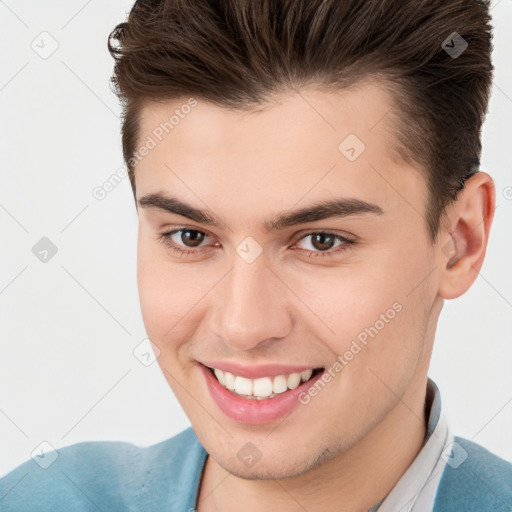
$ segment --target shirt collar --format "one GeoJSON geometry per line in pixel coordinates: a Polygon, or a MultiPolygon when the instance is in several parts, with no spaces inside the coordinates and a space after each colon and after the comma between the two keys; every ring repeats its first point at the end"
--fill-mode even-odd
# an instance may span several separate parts
{"type": "Polygon", "coordinates": [[[427,419],[426,434],[421,448],[416,457],[397,483],[384,499],[367,512],[411,512],[417,510],[432,510],[436,492],[445,462],[442,457],[443,449],[449,441],[450,435],[446,421],[442,413],[440,391],[432,379],[428,378],[425,405],[425,415],[427,419]]]}

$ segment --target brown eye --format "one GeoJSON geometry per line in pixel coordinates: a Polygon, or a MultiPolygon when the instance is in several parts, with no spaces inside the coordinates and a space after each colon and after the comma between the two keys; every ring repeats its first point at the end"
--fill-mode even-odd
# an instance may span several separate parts
{"type": "Polygon", "coordinates": [[[157,238],[160,241],[170,250],[180,256],[197,256],[207,251],[212,247],[205,244],[203,242],[211,237],[206,233],[198,230],[186,228],[182,228],[167,232],[160,233],[157,238]]]}
{"type": "Polygon", "coordinates": [[[316,232],[310,232],[302,237],[297,244],[298,248],[306,252],[311,256],[323,256],[321,257],[333,256],[342,252],[353,246],[356,242],[345,237],[331,232],[321,231],[316,232]]]}
{"type": "Polygon", "coordinates": [[[195,230],[180,230],[181,234],[180,237],[181,241],[185,246],[190,247],[196,247],[201,244],[205,237],[205,233],[200,232],[195,230]]]}
{"type": "Polygon", "coordinates": [[[311,235],[311,243],[314,248],[318,250],[323,251],[328,250],[332,248],[336,239],[332,234],[320,233],[315,233],[311,235]]]}

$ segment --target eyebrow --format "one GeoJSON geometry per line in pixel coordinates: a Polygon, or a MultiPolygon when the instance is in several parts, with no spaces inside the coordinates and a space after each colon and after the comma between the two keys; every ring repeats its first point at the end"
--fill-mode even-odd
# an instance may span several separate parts
{"type": "MultiPolygon", "coordinates": [[[[370,213],[377,215],[382,215],[383,211],[378,205],[352,198],[342,198],[320,201],[310,206],[289,212],[280,213],[264,223],[264,227],[267,232],[275,231],[303,223],[313,222],[336,217],[345,217],[370,213]]],[[[154,208],[185,217],[198,223],[215,227],[219,227],[224,224],[204,210],[192,206],[174,197],[170,197],[158,192],[145,195],[136,201],[141,208],[154,208]]]]}

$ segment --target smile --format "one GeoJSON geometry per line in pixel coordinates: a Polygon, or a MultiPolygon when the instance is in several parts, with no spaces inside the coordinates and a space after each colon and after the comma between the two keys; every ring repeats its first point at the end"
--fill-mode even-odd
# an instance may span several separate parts
{"type": "Polygon", "coordinates": [[[252,379],[241,376],[216,368],[210,368],[219,383],[226,389],[246,398],[260,400],[267,398],[273,398],[277,395],[296,388],[302,383],[306,382],[319,372],[323,370],[319,369],[308,369],[301,372],[296,372],[272,376],[268,376],[252,379]]]}

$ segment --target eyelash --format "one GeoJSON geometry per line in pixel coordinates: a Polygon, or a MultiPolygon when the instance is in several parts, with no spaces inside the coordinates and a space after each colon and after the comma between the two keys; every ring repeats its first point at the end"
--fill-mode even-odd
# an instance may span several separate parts
{"type": "MultiPolygon", "coordinates": [[[[323,251],[312,251],[305,249],[293,249],[310,253],[309,257],[332,257],[332,256],[347,250],[352,246],[356,244],[356,241],[328,231],[318,230],[320,231],[311,231],[301,236],[296,243],[311,235],[318,234],[331,235],[337,240],[343,243],[334,250],[330,249],[323,251]]],[[[192,231],[207,235],[209,234],[199,230],[186,228],[179,228],[171,231],[160,233],[157,238],[170,250],[181,256],[187,256],[191,254],[200,254],[208,248],[192,249],[184,249],[170,240],[172,235],[181,232],[192,231]]]]}

